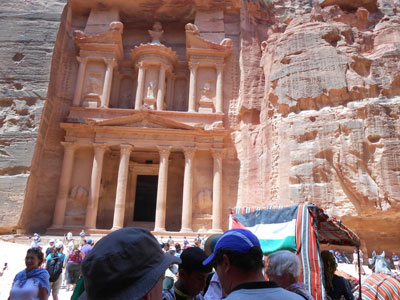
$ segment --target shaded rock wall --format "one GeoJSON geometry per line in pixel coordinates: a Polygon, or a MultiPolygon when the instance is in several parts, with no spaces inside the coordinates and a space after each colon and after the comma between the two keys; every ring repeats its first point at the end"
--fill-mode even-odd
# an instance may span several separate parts
{"type": "Polygon", "coordinates": [[[0,233],[10,231],[17,225],[22,209],[26,183],[31,170],[31,164],[40,122],[42,111],[46,97],[51,59],[58,28],[60,23],[60,15],[66,1],[61,0],[41,1],[36,0],[28,1],[0,1],[0,149],[0,233]]]}

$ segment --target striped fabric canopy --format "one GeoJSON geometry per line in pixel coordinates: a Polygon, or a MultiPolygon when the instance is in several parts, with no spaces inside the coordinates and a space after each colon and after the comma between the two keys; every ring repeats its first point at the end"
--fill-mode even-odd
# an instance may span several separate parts
{"type": "Polygon", "coordinates": [[[230,221],[230,228],[245,228],[250,230],[260,239],[263,250],[265,254],[284,249],[291,250],[296,252],[301,262],[301,277],[302,281],[308,288],[315,300],[320,300],[325,299],[325,290],[323,286],[323,264],[320,256],[319,243],[328,243],[338,245],[344,245],[359,246],[359,237],[347,228],[339,221],[326,215],[323,210],[312,204],[305,204],[286,207],[275,207],[269,206],[265,208],[235,208],[231,210],[230,221]]]}

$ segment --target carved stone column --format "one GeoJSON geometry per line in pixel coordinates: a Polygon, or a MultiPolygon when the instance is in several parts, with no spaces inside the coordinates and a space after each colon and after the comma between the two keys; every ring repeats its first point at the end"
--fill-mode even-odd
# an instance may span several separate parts
{"type": "Polygon", "coordinates": [[[165,87],[165,78],[166,70],[165,66],[161,65],[159,75],[158,83],[157,102],[157,111],[164,110],[164,105],[165,87]]]}
{"type": "Polygon", "coordinates": [[[224,65],[222,64],[216,64],[217,75],[216,88],[216,105],[215,110],[216,108],[216,113],[222,113],[223,111],[223,73],[224,65]]]}
{"type": "Polygon", "coordinates": [[[168,110],[172,110],[173,108],[173,104],[174,86],[174,76],[173,74],[169,74],[171,75],[167,76],[167,99],[166,101],[168,110]]]}
{"type": "Polygon", "coordinates": [[[64,225],[65,214],[67,203],[68,195],[70,187],[71,176],[73,168],[74,156],[77,146],[75,143],[65,142],[60,143],[64,146],[64,155],[59,184],[58,195],[56,200],[55,209],[54,211],[52,228],[62,228],[64,225]]]}
{"type": "Polygon", "coordinates": [[[222,227],[222,175],[223,169],[222,162],[224,153],[224,149],[213,149],[212,154],[214,162],[213,165],[213,197],[212,220],[212,228],[211,232],[223,232],[222,227]]]}
{"type": "Polygon", "coordinates": [[[129,167],[129,160],[132,147],[131,145],[121,145],[121,153],[118,174],[117,189],[116,196],[114,213],[113,224],[112,230],[116,230],[122,228],[124,224],[125,205],[127,184],[129,167]]]}
{"type": "Polygon", "coordinates": [[[167,191],[168,173],[168,164],[169,160],[168,160],[171,149],[171,146],[160,146],[156,148],[158,148],[160,155],[160,161],[158,182],[157,195],[156,213],[155,218],[155,226],[154,231],[166,231],[165,225],[166,213],[167,191]]]}
{"type": "Polygon", "coordinates": [[[79,63],[79,69],[76,84],[74,96],[73,101],[73,106],[80,106],[80,101],[81,99],[84,82],[85,77],[86,67],[88,60],[87,56],[82,58],[78,56],[77,59],[79,63]]]}
{"type": "Polygon", "coordinates": [[[142,63],[138,63],[137,65],[138,71],[138,78],[136,95],[135,104],[135,108],[136,110],[140,110],[142,106],[143,96],[144,87],[145,71],[144,66],[142,63]]]}
{"type": "Polygon", "coordinates": [[[92,170],[91,179],[91,183],[89,197],[87,207],[85,223],[85,227],[91,229],[96,229],[96,223],[98,207],[99,195],[103,163],[104,155],[106,151],[108,146],[103,144],[94,144],[94,156],[92,170]]]}
{"type": "Polygon", "coordinates": [[[188,111],[191,112],[195,112],[196,89],[197,74],[197,70],[199,65],[198,63],[189,63],[190,71],[190,79],[189,96],[188,111]]]}
{"type": "Polygon", "coordinates": [[[193,162],[196,150],[195,148],[184,148],[185,162],[184,178],[183,187],[183,194],[182,217],[182,223],[181,232],[192,232],[192,196],[193,174],[193,162]]]}
{"type": "Polygon", "coordinates": [[[101,96],[101,107],[104,108],[108,108],[109,106],[110,94],[111,90],[112,78],[113,70],[116,64],[116,63],[115,59],[104,59],[104,63],[105,62],[107,66],[105,76],[104,82],[102,95],[101,96]]]}

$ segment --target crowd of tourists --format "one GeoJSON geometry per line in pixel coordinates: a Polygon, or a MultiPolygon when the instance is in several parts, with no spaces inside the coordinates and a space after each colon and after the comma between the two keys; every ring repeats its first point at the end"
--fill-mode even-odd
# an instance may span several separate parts
{"type": "Polygon", "coordinates": [[[14,279],[10,293],[10,300],[19,299],[17,300],[46,299],[51,295],[54,300],[58,300],[58,296],[60,288],[66,288],[67,291],[73,291],[76,285],[79,280],[84,281],[81,277],[81,265],[84,258],[90,252],[94,245],[92,239],[86,239],[84,231],[82,231],[79,237],[74,237],[70,231],[63,239],[50,239],[46,247],[42,241],[40,236],[36,233],[32,236],[32,241],[25,258],[25,264],[26,268],[17,274],[14,279]]]}
{"type": "MultiPolygon", "coordinates": [[[[113,232],[99,240],[94,247],[92,240],[86,238],[84,231],[76,239],[69,232],[64,240],[50,240],[45,250],[39,235],[34,234],[31,246],[27,251],[25,259],[26,268],[16,275],[10,292],[9,300],[41,299],[49,299],[50,295],[57,300],[59,291],[62,286],[69,290],[74,290],[71,300],[125,300],[155,299],[170,300],[216,300],[261,299],[314,300],[304,283],[299,282],[300,266],[297,255],[287,250],[278,251],[269,255],[265,262],[259,239],[251,232],[244,229],[231,229],[222,234],[215,234],[208,238],[197,235],[191,244],[184,236],[182,245],[174,241],[170,235],[165,241],[162,236],[157,240],[148,230],[137,228],[125,228],[113,232]]],[[[322,251],[321,256],[323,261],[326,292],[330,299],[354,299],[346,280],[335,273],[338,261],[339,251],[322,251]]],[[[397,271],[399,266],[399,258],[394,252],[392,258],[397,271]]],[[[358,258],[355,251],[353,262],[358,258]]],[[[5,265],[2,272],[7,269],[5,265]]]]}

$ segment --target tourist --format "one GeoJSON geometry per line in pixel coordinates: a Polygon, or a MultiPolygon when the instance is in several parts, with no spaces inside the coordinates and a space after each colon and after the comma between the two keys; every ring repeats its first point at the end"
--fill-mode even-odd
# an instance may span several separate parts
{"type": "MultiPolygon", "coordinates": [[[[219,300],[226,296],[227,295],[223,294],[221,284],[218,278],[218,274],[214,271],[211,275],[211,276],[204,292],[204,299],[207,300],[219,300]]],[[[204,245],[204,251],[206,252],[207,256],[210,256],[213,252],[216,244],[218,240],[222,234],[214,234],[210,236],[209,236],[205,242],[204,245]]]]}
{"type": "Polygon", "coordinates": [[[82,241],[82,245],[81,250],[84,254],[86,256],[89,252],[90,251],[92,250],[93,246],[91,245],[92,241],[91,239],[85,240],[87,239],[83,239],[82,241]]]}
{"type": "Polygon", "coordinates": [[[46,250],[45,254],[46,258],[49,254],[53,253],[53,252],[55,248],[55,240],[53,239],[51,239],[48,244],[48,246],[46,250]]]}
{"type": "MultiPolygon", "coordinates": [[[[357,248],[355,248],[353,254],[353,263],[355,267],[355,270],[357,274],[359,273],[358,266],[358,261],[357,248]]],[[[359,250],[360,262],[361,273],[364,275],[366,274],[363,268],[363,253],[360,248],[359,250]]]]}
{"type": "Polygon", "coordinates": [[[304,298],[310,300],[314,300],[313,296],[310,293],[304,283],[299,283],[300,267],[299,260],[297,256],[293,253],[287,250],[281,250],[268,255],[268,262],[267,273],[269,280],[276,282],[279,286],[287,290],[298,294],[304,298]]]}
{"type": "Polygon", "coordinates": [[[25,261],[26,269],[20,272],[15,276],[10,293],[9,300],[19,300],[32,299],[47,300],[50,292],[49,273],[44,269],[40,268],[40,267],[44,260],[44,256],[41,250],[37,248],[29,248],[26,253],[25,261]]]}
{"type": "Polygon", "coordinates": [[[3,275],[5,271],[8,267],[8,264],[6,263],[5,262],[3,268],[0,272],[0,277],[3,276],[3,275]]]}
{"type": "Polygon", "coordinates": [[[41,245],[38,243],[41,243],[41,239],[40,235],[39,235],[36,233],[34,233],[31,244],[31,248],[39,248],[37,247],[41,245]]]}
{"type": "Polygon", "coordinates": [[[59,291],[62,281],[62,271],[65,264],[65,256],[63,252],[63,248],[64,246],[62,242],[58,242],[54,248],[54,252],[49,254],[46,258],[47,264],[45,269],[49,272],[50,278],[50,289],[54,300],[58,300],[58,295],[59,291]]]}
{"type": "Polygon", "coordinates": [[[185,249],[189,246],[189,242],[186,237],[185,235],[184,238],[184,242],[183,240],[184,248],[185,249]]]}
{"type": "Polygon", "coordinates": [[[198,235],[197,233],[197,235],[194,240],[194,244],[196,247],[200,247],[202,240],[199,233],[198,235]]]}
{"type": "Polygon", "coordinates": [[[302,300],[303,298],[296,294],[279,287],[276,283],[270,281],[266,281],[262,271],[264,267],[262,250],[258,239],[254,234],[247,230],[241,229],[231,229],[223,234],[218,240],[216,244],[213,253],[202,263],[205,265],[212,263],[216,265],[216,269],[223,292],[227,295],[225,300],[247,299],[258,300],[263,299],[276,300],[280,299],[291,300],[302,300]]]}
{"type": "Polygon", "coordinates": [[[85,231],[82,229],[82,232],[81,230],[80,235],[81,239],[84,239],[86,235],[85,231]]]}
{"type": "Polygon", "coordinates": [[[398,255],[394,252],[393,252],[392,256],[392,260],[396,271],[400,271],[399,266],[400,260],[398,255]]]}
{"type": "Polygon", "coordinates": [[[190,299],[197,300],[201,300],[204,298],[200,294],[206,286],[206,279],[212,268],[211,265],[203,265],[202,263],[207,257],[206,253],[198,247],[191,247],[182,251],[181,258],[182,262],[179,266],[178,279],[176,283],[168,290],[164,290],[162,299],[165,300],[190,299]]]}
{"type": "Polygon", "coordinates": [[[328,251],[323,251],[321,254],[324,266],[325,286],[328,296],[333,300],[338,300],[343,297],[348,300],[353,300],[354,298],[346,279],[342,277],[335,274],[337,267],[337,263],[336,263],[334,255],[328,251]]]}
{"type": "Polygon", "coordinates": [[[180,257],[181,253],[182,253],[181,246],[179,243],[176,243],[175,246],[175,256],[180,257]]]}
{"type": "Polygon", "coordinates": [[[157,299],[161,299],[163,275],[166,269],[172,264],[182,262],[179,258],[163,253],[155,237],[147,229],[133,228],[124,228],[113,232],[99,240],[94,248],[89,253],[82,264],[82,273],[84,278],[85,292],[79,299],[98,300],[103,300],[116,299],[120,300],[157,299]]]}
{"type": "Polygon", "coordinates": [[[174,241],[170,235],[167,241],[167,242],[170,246],[174,246],[174,241]]]}
{"type": "Polygon", "coordinates": [[[85,255],[84,254],[80,249],[79,251],[79,244],[75,242],[73,250],[68,252],[68,257],[67,255],[68,260],[66,268],[67,286],[67,291],[72,290],[74,289],[75,285],[78,280],[80,276],[80,273],[81,263],[85,255]]]}

